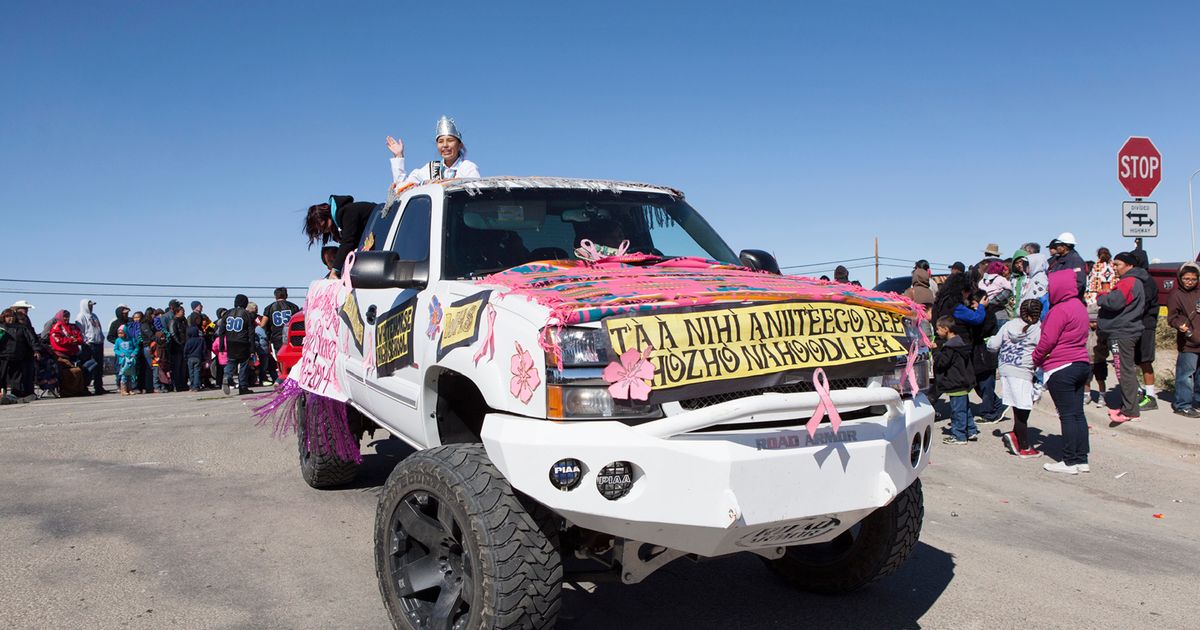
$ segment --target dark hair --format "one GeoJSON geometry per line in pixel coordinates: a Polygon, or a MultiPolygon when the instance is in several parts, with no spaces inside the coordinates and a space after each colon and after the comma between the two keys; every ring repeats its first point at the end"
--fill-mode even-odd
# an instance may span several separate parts
{"type": "Polygon", "coordinates": [[[955,306],[963,303],[962,293],[972,288],[970,280],[965,274],[952,274],[942,283],[936,295],[933,313],[934,317],[939,317],[943,315],[952,315],[955,306]]]}
{"type": "Polygon", "coordinates": [[[276,300],[286,300],[288,296],[288,291],[286,287],[279,287],[274,290],[274,296],[276,300]]]}
{"type": "Polygon", "coordinates": [[[1027,299],[1021,302],[1019,309],[1019,317],[1027,322],[1022,332],[1026,332],[1034,324],[1040,321],[1043,306],[1041,301],[1037,299],[1027,299]],[[1030,319],[1034,321],[1027,321],[1030,319]]]}
{"type": "Polygon", "coordinates": [[[0,319],[7,317],[16,317],[16,313],[14,309],[8,308],[0,312],[0,319]]]}
{"type": "Polygon", "coordinates": [[[924,269],[925,270],[929,270],[929,265],[928,261],[924,259],[920,259],[914,264],[914,268],[924,269]]]}
{"type": "Polygon", "coordinates": [[[1112,255],[1109,249],[1105,247],[1101,247],[1097,249],[1097,257],[1100,262],[1110,263],[1112,259],[1112,255]]]}
{"type": "Polygon", "coordinates": [[[976,289],[971,292],[970,299],[974,301],[982,301],[987,295],[986,291],[980,289],[976,289]]]}
{"type": "Polygon", "coordinates": [[[947,315],[948,316],[943,316],[937,319],[936,323],[936,327],[941,328],[945,328],[949,329],[953,331],[956,324],[955,317],[947,315]]]}
{"type": "Polygon", "coordinates": [[[310,206],[307,211],[302,231],[308,238],[308,247],[311,248],[319,239],[323,244],[328,242],[330,237],[329,233],[323,230],[322,224],[327,220],[332,218],[330,205],[327,203],[323,203],[310,206]]]}

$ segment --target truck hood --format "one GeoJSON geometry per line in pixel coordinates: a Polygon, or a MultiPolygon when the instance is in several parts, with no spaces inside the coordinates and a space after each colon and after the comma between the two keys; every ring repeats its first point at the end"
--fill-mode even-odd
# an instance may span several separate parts
{"type": "Polygon", "coordinates": [[[463,294],[492,288],[496,293],[493,303],[538,325],[579,325],[618,315],[644,315],[664,310],[723,305],[745,305],[776,302],[828,302],[854,304],[902,314],[906,317],[922,318],[923,308],[901,295],[872,291],[858,286],[803,277],[768,274],[711,260],[696,258],[657,259],[638,255],[603,260],[597,263],[563,261],[530,263],[488,276],[472,283],[464,282],[463,294]]]}

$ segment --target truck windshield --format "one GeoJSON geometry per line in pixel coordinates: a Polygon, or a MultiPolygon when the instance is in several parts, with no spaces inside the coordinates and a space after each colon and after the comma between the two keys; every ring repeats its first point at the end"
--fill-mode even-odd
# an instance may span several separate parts
{"type": "Polygon", "coordinates": [[[617,254],[623,241],[628,241],[627,253],[641,253],[667,257],[694,256],[737,264],[738,258],[700,215],[684,201],[665,194],[576,190],[527,189],[523,190],[486,190],[470,197],[466,193],[452,195],[446,203],[443,277],[448,279],[477,277],[539,260],[577,260],[594,252],[604,255],[617,254]]]}

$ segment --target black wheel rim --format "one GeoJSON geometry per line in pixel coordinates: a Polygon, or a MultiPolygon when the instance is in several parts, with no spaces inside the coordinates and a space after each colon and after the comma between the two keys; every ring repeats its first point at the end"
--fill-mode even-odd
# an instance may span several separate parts
{"type": "Polygon", "coordinates": [[[402,610],[413,627],[432,630],[458,630],[466,628],[470,615],[474,569],[464,543],[462,528],[447,503],[429,492],[415,491],[405,496],[394,509],[389,523],[387,569],[402,610]]]}

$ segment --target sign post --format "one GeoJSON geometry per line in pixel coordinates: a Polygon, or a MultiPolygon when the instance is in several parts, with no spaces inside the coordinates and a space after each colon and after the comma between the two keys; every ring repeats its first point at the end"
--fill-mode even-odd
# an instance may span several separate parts
{"type": "Polygon", "coordinates": [[[1156,202],[1129,201],[1122,203],[1122,237],[1158,237],[1158,211],[1156,202]]]}

